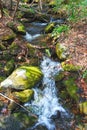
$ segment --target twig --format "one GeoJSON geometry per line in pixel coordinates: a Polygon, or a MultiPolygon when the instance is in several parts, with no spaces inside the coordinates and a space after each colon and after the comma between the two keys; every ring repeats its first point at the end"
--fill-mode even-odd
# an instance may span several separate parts
{"type": "Polygon", "coordinates": [[[22,108],[29,113],[29,115],[34,117],[36,118],[38,117],[34,114],[30,113],[30,111],[23,106],[18,103],[12,99],[11,99],[3,94],[1,92],[0,95],[9,100],[12,102],[13,102],[22,108]]]}

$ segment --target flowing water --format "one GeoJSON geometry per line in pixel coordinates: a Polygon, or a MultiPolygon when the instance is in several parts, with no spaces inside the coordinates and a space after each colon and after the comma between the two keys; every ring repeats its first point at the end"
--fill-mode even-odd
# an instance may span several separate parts
{"type": "Polygon", "coordinates": [[[28,103],[24,105],[28,107],[29,107],[33,110],[31,111],[36,114],[37,116],[38,114],[38,121],[32,129],[33,130],[39,125],[45,126],[47,129],[48,130],[56,130],[55,123],[53,119],[52,119],[53,117],[58,119],[60,114],[66,117],[68,117],[69,116],[65,109],[62,106],[59,102],[58,93],[58,91],[55,84],[54,76],[60,72],[61,71],[63,71],[61,67],[60,63],[53,61],[49,58],[45,57],[44,57],[42,62],[40,66],[42,71],[44,75],[42,82],[42,86],[38,88],[37,86],[34,90],[35,95],[34,93],[34,99],[30,104],[28,103]]]}
{"type": "MultiPolygon", "coordinates": [[[[43,75],[42,85],[33,89],[34,91],[34,100],[30,103],[26,103],[25,106],[29,108],[28,109],[32,110],[32,112],[38,116],[38,121],[31,129],[29,128],[28,130],[38,130],[38,128],[36,127],[41,126],[46,126],[44,127],[46,128],[42,130],[51,130],[56,130],[56,126],[55,119],[59,120],[60,116],[63,119],[61,124],[61,126],[59,121],[59,124],[62,129],[64,124],[65,124],[64,129],[62,130],[68,130],[66,126],[69,126],[69,123],[65,120],[71,118],[69,113],[63,108],[59,101],[60,100],[58,96],[58,89],[56,87],[55,82],[55,78],[54,80],[55,75],[59,73],[61,71],[63,71],[59,62],[54,61],[49,58],[44,56],[40,66],[44,76],[43,75]]],[[[48,24],[44,23],[39,23],[39,22],[37,23],[32,23],[27,31],[26,35],[25,36],[26,40],[27,40],[32,43],[33,39],[34,40],[42,34],[44,27],[48,24]]],[[[39,127],[39,130],[41,130],[43,129],[40,129],[39,127]]]]}

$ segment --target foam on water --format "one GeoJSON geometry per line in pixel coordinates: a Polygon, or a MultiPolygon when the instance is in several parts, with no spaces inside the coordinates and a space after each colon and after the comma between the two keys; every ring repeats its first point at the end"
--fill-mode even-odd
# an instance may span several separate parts
{"type": "Polygon", "coordinates": [[[66,110],[65,110],[59,102],[58,95],[57,96],[57,91],[55,83],[54,76],[60,72],[61,71],[63,71],[61,67],[60,63],[53,61],[50,59],[46,57],[44,57],[42,63],[41,61],[41,66],[40,66],[42,71],[44,75],[42,83],[43,90],[42,90],[39,88],[35,88],[34,91],[34,100],[30,103],[32,104],[27,104],[31,107],[32,107],[34,113],[38,115],[38,123],[33,127],[37,127],[36,126],[41,124],[42,125],[46,126],[48,130],[55,130],[55,125],[51,118],[56,112],[57,111],[59,111],[65,114],[67,114],[66,110]]]}

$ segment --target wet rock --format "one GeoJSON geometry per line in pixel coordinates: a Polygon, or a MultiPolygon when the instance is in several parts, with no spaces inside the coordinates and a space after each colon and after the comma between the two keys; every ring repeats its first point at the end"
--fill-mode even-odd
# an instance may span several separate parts
{"type": "Polygon", "coordinates": [[[18,90],[25,90],[25,89],[34,87],[41,79],[43,75],[41,71],[38,67],[30,66],[22,66],[20,67],[13,72],[7,79],[2,82],[1,82],[0,86],[3,88],[12,88],[18,90]]]}
{"type": "Polygon", "coordinates": [[[75,82],[75,78],[71,77],[66,77],[68,78],[63,81],[65,86],[66,86],[66,89],[71,98],[75,100],[77,102],[79,99],[79,97],[77,93],[78,89],[78,87],[75,82]]]}
{"type": "Polygon", "coordinates": [[[13,117],[11,116],[0,116],[0,130],[21,130],[22,126],[21,122],[20,122],[13,117]]]}
{"type": "Polygon", "coordinates": [[[79,103],[80,112],[86,114],[87,116],[87,101],[79,103]]]}
{"type": "Polygon", "coordinates": [[[63,45],[59,43],[57,43],[56,46],[56,53],[58,57],[60,60],[64,60],[68,58],[69,52],[68,54],[68,49],[63,45]]]}
{"type": "Polygon", "coordinates": [[[64,71],[61,71],[54,77],[55,81],[61,81],[65,76],[64,71]]]}
{"type": "Polygon", "coordinates": [[[21,34],[25,35],[26,33],[26,32],[25,28],[23,24],[18,22],[10,22],[7,24],[8,26],[9,27],[15,32],[19,34],[21,34]]]}
{"type": "MultiPolygon", "coordinates": [[[[28,113],[20,111],[20,112],[15,113],[13,114],[16,119],[22,124],[22,127],[26,128],[31,127],[37,122],[37,118],[32,116],[29,116],[28,113]]],[[[29,128],[29,130],[30,130],[30,129],[29,128]]]]}
{"type": "Polygon", "coordinates": [[[53,23],[49,23],[45,28],[44,31],[45,29],[45,33],[51,33],[55,25],[54,21],[53,23]]]}
{"type": "Polygon", "coordinates": [[[48,130],[46,126],[42,125],[38,125],[34,128],[28,129],[29,130],[48,130]]]}
{"type": "Polygon", "coordinates": [[[59,119],[61,116],[61,114],[59,110],[58,110],[54,113],[55,114],[51,116],[51,119],[56,120],[54,119],[59,119]]]}
{"type": "Polygon", "coordinates": [[[4,69],[6,73],[7,76],[11,74],[15,67],[14,60],[13,59],[9,61],[8,61],[5,66],[4,69]]]}
{"type": "Polygon", "coordinates": [[[61,64],[64,71],[71,71],[72,72],[80,70],[81,67],[80,66],[76,66],[69,60],[67,60],[61,63],[61,64]]]}
{"type": "Polygon", "coordinates": [[[19,101],[24,103],[29,101],[33,98],[34,94],[34,91],[29,89],[27,90],[17,92],[13,92],[14,97],[19,100],[19,101]]]}

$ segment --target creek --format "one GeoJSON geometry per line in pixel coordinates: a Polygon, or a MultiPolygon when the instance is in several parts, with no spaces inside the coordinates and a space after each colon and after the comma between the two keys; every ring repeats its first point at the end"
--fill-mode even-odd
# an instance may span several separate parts
{"type": "MultiPolygon", "coordinates": [[[[54,61],[50,58],[46,57],[48,56],[43,56],[43,60],[41,62],[40,67],[43,73],[43,78],[41,86],[37,86],[33,89],[34,91],[34,100],[30,102],[25,104],[25,105],[27,108],[32,110],[32,113],[36,114],[38,117],[38,122],[31,128],[26,129],[29,130],[39,130],[43,128],[43,130],[57,130],[56,125],[60,125],[58,127],[64,130],[70,129],[70,120],[72,117],[70,113],[64,108],[63,107],[60,102],[60,98],[58,96],[58,89],[56,88],[55,79],[54,80],[55,75],[59,73],[61,71],[63,71],[59,62],[55,61],[54,61]],[[41,128],[37,128],[41,126],[43,127],[41,128]]],[[[27,40],[32,44],[34,39],[34,43],[35,45],[35,40],[41,36],[44,28],[47,24],[48,23],[32,23],[34,27],[30,26],[32,27],[27,28],[28,31],[24,37],[27,40]]]]}

